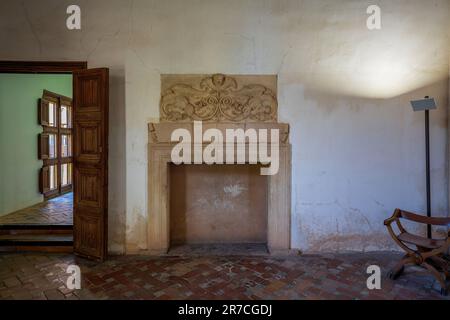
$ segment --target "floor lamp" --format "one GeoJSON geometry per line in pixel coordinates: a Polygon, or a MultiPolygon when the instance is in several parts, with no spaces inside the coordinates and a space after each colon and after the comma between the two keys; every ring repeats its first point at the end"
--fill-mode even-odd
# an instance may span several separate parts
{"type": "MultiPolygon", "coordinates": [[[[429,125],[429,110],[436,109],[436,104],[434,98],[430,98],[427,96],[423,99],[411,101],[411,104],[414,111],[425,111],[425,133],[426,155],[426,188],[427,210],[427,217],[431,217],[431,202],[430,169],[430,137],[429,130],[430,132],[429,125]]],[[[432,235],[431,225],[427,225],[427,236],[430,240],[432,235]]]]}

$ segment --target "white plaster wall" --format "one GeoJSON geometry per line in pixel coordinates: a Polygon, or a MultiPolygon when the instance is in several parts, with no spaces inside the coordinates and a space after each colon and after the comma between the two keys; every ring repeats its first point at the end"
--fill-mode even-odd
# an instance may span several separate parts
{"type": "Polygon", "coordinates": [[[189,5],[184,1],[153,4],[134,3],[132,34],[143,34],[132,39],[126,58],[127,100],[127,213],[129,248],[133,250],[146,247],[146,177],[146,122],[158,118],[159,78],[160,73],[208,73],[279,74],[279,120],[291,123],[291,140],[293,149],[292,247],[310,250],[362,250],[394,248],[381,223],[397,207],[422,212],[425,207],[423,115],[411,112],[408,100],[430,95],[436,97],[441,108],[432,114],[433,211],[446,215],[448,201],[446,165],[447,121],[448,37],[446,26],[448,3],[444,1],[422,2],[388,1],[381,3],[383,28],[379,31],[368,31],[365,27],[367,1],[206,1],[189,5]]]}
{"type": "Polygon", "coordinates": [[[135,252],[146,248],[147,204],[147,123],[158,118],[161,73],[190,73],[279,74],[279,120],[291,124],[291,142],[293,146],[292,215],[292,247],[308,251],[394,249],[381,222],[397,207],[417,211],[425,210],[423,114],[411,112],[409,101],[429,94],[437,99],[440,108],[432,113],[432,176],[433,212],[448,215],[447,128],[449,57],[448,34],[449,0],[424,1],[416,0],[377,1],[335,0],[265,0],[67,1],[18,1],[4,0],[0,2],[0,39],[9,45],[0,47],[0,59],[88,60],[90,66],[111,67],[110,232],[110,250],[116,252],[135,252]],[[82,31],[65,30],[65,7],[76,2],[82,7],[82,31]],[[382,10],[382,30],[369,32],[365,26],[367,5],[378,3],[382,10]],[[47,19],[49,9],[55,16],[55,23],[47,19]]]}

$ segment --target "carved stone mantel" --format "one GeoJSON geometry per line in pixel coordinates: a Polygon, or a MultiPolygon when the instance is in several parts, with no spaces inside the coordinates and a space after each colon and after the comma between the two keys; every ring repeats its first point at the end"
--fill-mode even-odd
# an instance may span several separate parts
{"type": "Polygon", "coordinates": [[[218,122],[277,122],[276,76],[228,76],[220,74],[212,75],[163,75],[161,84],[162,94],[160,104],[160,122],[187,122],[195,120],[218,122]]]}
{"type": "MultiPolygon", "coordinates": [[[[280,133],[279,150],[279,170],[277,174],[268,177],[268,216],[267,245],[271,253],[288,252],[290,248],[291,188],[291,146],[289,142],[289,125],[277,122],[277,110],[276,99],[275,95],[268,110],[264,101],[267,90],[252,91],[252,94],[242,93],[250,87],[259,85],[247,84],[241,79],[235,82],[236,86],[225,76],[220,75],[218,79],[214,75],[210,77],[205,76],[196,78],[197,80],[208,79],[209,85],[218,82],[222,88],[231,88],[232,95],[247,94],[247,99],[234,97],[230,101],[239,101],[244,102],[237,110],[243,111],[234,119],[229,119],[229,105],[238,106],[238,102],[228,104],[204,97],[199,100],[196,91],[192,92],[188,90],[182,92],[188,96],[166,99],[166,94],[174,85],[178,88],[185,88],[193,84],[192,77],[187,85],[171,79],[172,85],[168,87],[162,83],[163,92],[161,100],[161,118],[159,123],[149,123],[148,128],[149,140],[148,151],[148,245],[149,253],[160,254],[168,252],[170,244],[170,208],[169,165],[171,161],[171,151],[176,142],[171,142],[171,134],[175,129],[184,128],[194,135],[193,128],[193,120],[207,120],[202,125],[203,132],[210,128],[219,129],[225,138],[225,130],[240,128],[246,130],[250,128],[259,129],[278,129],[280,133]],[[201,112],[197,109],[205,107],[201,102],[200,107],[196,104],[204,99],[214,103],[205,106],[209,111],[201,112]],[[260,112],[264,115],[271,115],[260,122],[257,117],[263,117],[260,112]],[[169,101],[183,101],[169,107],[169,101]]],[[[248,153],[249,143],[237,147],[243,147],[248,153]]],[[[223,93],[215,93],[217,97],[224,97],[223,93]]],[[[202,148],[209,144],[204,142],[202,148]]],[[[208,85],[200,85],[201,89],[208,85]]],[[[256,76],[250,76],[253,81],[256,76]]],[[[272,79],[265,82],[270,84],[272,79]]],[[[180,76],[182,80],[187,76],[180,76]]],[[[277,91],[268,90],[272,93],[277,91]]]]}

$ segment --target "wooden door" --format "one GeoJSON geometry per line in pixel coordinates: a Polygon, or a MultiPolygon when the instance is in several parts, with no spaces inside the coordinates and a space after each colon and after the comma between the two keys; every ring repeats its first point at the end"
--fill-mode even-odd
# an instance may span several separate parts
{"type": "Polygon", "coordinates": [[[92,259],[105,260],[107,253],[107,221],[108,199],[108,115],[109,93],[109,71],[106,67],[73,72],[73,118],[74,138],[73,142],[74,180],[73,186],[74,194],[74,250],[75,254],[92,259]]]}

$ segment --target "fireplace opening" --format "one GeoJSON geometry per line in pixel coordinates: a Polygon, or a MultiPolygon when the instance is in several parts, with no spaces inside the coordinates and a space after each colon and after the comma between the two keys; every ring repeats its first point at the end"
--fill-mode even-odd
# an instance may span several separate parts
{"type": "Polygon", "coordinates": [[[268,177],[260,174],[260,165],[246,164],[218,165],[195,164],[179,165],[169,164],[170,214],[170,243],[171,249],[185,245],[198,246],[198,245],[242,247],[239,248],[246,250],[252,245],[266,248],[267,240],[268,208],[268,177]]]}

